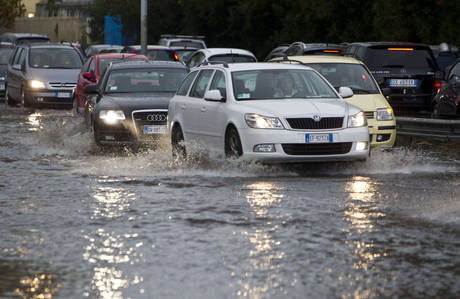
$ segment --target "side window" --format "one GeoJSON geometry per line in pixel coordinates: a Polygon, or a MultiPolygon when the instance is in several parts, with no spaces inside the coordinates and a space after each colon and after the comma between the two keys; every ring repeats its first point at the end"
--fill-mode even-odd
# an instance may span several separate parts
{"type": "Polygon", "coordinates": [[[301,51],[301,49],[299,45],[295,45],[291,47],[286,51],[286,53],[288,56],[292,56],[299,55],[301,51]]]}
{"type": "Polygon", "coordinates": [[[226,82],[224,73],[221,71],[216,71],[211,82],[210,88],[208,89],[213,90],[219,90],[221,95],[221,96],[226,98],[226,82]]]}
{"type": "Polygon", "coordinates": [[[15,54],[13,59],[13,63],[11,64],[19,64],[19,60],[22,55],[24,51],[24,49],[22,48],[18,48],[18,49],[15,54]]]}
{"type": "Polygon", "coordinates": [[[204,97],[205,92],[210,80],[213,70],[204,70],[199,73],[199,74],[197,79],[196,79],[191,91],[190,94],[191,97],[202,98],[204,97]]]}
{"type": "Polygon", "coordinates": [[[356,46],[351,46],[347,48],[346,51],[345,56],[349,56],[353,57],[355,53],[356,49],[356,46]]]}
{"type": "Polygon", "coordinates": [[[26,50],[24,49],[23,48],[20,54],[19,53],[18,61],[15,63],[18,64],[22,65],[24,63],[25,59],[26,50]]]}
{"type": "Polygon", "coordinates": [[[177,95],[185,96],[190,88],[191,85],[198,72],[199,71],[195,71],[195,72],[190,73],[183,81],[177,92],[177,95]]]}
{"type": "Polygon", "coordinates": [[[15,60],[16,60],[16,56],[17,58],[19,51],[20,53],[21,48],[16,48],[10,58],[9,64],[13,65],[15,60]]]}
{"type": "Polygon", "coordinates": [[[94,76],[95,72],[95,59],[91,59],[91,60],[88,71],[89,72],[94,76]]]}
{"type": "Polygon", "coordinates": [[[453,79],[451,78],[460,79],[460,63],[458,63],[451,69],[448,80],[449,80],[453,79]]]}
{"type": "Polygon", "coordinates": [[[355,55],[357,59],[362,60],[364,58],[366,49],[365,47],[357,47],[356,55],[355,55]]]}
{"type": "Polygon", "coordinates": [[[198,53],[194,55],[191,58],[188,66],[191,68],[196,66],[200,65],[204,56],[202,53],[198,53]]]}
{"type": "Polygon", "coordinates": [[[93,58],[88,58],[90,59],[87,59],[82,68],[83,72],[87,72],[88,71],[88,67],[90,62],[93,58]]]}

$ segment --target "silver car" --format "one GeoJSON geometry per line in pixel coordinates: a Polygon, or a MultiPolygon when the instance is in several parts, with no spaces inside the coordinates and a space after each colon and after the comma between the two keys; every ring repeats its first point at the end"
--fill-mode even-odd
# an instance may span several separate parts
{"type": "Polygon", "coordinates": [[[6,73],[6,84],[5,97],[9,105],[20,104],[24,106],[45,107],[64,107],[71,108],[73,104],[73,91],[76,86],[79,72],[83,63],[83,57],[78,50],[69,45],[45,43],[47,44],[36,44],[18,45],[10,59],[6,73]]]}

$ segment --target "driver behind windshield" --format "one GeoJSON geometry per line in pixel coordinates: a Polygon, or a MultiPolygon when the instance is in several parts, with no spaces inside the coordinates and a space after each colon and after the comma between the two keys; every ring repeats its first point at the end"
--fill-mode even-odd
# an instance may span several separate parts
{"type": "Polygon", "coordinates": [[[274,97],[294,97],[297,93],[297,91],[295,87],[295,83],[291,75],[287,74],[288,73],[284,73],[279,76],[278,87],[277,91],[275,92],[274,97]]]}

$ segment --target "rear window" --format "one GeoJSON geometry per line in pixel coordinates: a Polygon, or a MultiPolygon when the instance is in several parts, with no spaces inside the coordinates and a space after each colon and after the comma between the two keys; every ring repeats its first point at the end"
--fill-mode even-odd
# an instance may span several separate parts
{"type": "Polygon", "coordinates": [[[12,53],[13,53],[13,48],[0,48],[0,65],[3,65],[8,64],[10,58],[12,53]]]}
{"type": "Polygon", "coordinates": [[[102,74],[110,62],[121,61],[125,62],[126,61],[136,61],[141,60],[143,59],[127,58],[100,58],[99,61],[98,71],[99,75],[103,75],[102,74]]]}
{"type": "Polygon", "coordinates": [[[429,51],[425,49],[403,48],[403,49],[395,47],[386,47],[384,48],[368,48],[364,60],[367,66],[371,68],[379,67],[392,68],[414,68],[437,69],[429,51]]]}
{"type": "Polygon", "coordinates": [[[153,61],[175,61],[174,54],[172,51],[166,50],[148,50],[147,56],[153,61]]]}
{"type": "Polygon", "coordinates": [[[34,43],[46,43],[51,41],[47,38],[43,38],[37,37],[38,38],[33,38],[27,37],[29,38],[19,38],[16,40],[16,44],[34,43]]]}
{"type": "Polygon", "coordinates": [[[195,41],[172,41],[169,46],[172,47],[187,47],[203,49],[204,47],[203,43],[195,41]]]}
{"type": "Polygon", "coordinates": [[[256,62],[255,58],[250,56],[233,54],[225,54],[223,55],[217,55],[213,56],[208,59],[210,61],[215,61],[231,63],[237,63],[252,62],[256,62]]]}

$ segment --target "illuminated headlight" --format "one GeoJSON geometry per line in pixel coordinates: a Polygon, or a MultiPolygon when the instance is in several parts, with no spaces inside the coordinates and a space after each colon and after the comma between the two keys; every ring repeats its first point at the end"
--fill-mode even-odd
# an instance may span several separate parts
{"type": "Polygon", "coordinates": [[[367,150],[368,146],[368,142],[364,141],[360,141],[356,143],[356,150],[359,151],[367,150]]]}
{"type": "Polygon", "coordinates": [[[354,115],[350,115],[348,119],[348,127],[359,127],[366,126],[367,124],[367,120],[364,113],[362,111],[354,115]]]}
{"type": "Polygon", "coordinates": [[[0,77],[0,81],[5,81],[5,77],[0,77]]]}
{"type": "Polygon", "coordinates": [[[383,108],[377,109],[377,120],[382,121],[388,120],[392,120],[393,118],[393,112],[391,107],[386,107],[388,108],[383,108]]]}
{"type": "Polygon", "coordinates": [[[284,127],[279,118],[273,117],[267,117],[256,114],[245,114],[245,120],[249,127],[253,128],[262,129],[283,129],[284,127]]]}
{"type": "Polygon", "coordinates": [[[35,80],[30,80],[29,82],[29,86],[32,88],[36,89],[40,89],[45,88],[45,84],[41,81],[35,80]]]}
{"type": "Polygon", "coordinates": [[[125,120],[125,116],[122,110],[103,110],[99,112],[99,118],[103,120],[105,123],[110,124],[114,124],[120,121],[125,120]]]}

